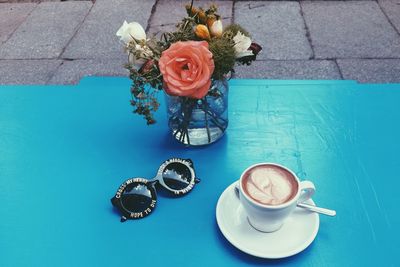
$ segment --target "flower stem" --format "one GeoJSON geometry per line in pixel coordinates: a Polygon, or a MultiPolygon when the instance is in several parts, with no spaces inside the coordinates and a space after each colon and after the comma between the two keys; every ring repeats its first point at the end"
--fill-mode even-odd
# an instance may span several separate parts
{"type": "Polygon", "coordinates": [[[216,127],[222,132],[226,131],[227,120],[221,117],[214,112],[208,102],[213,97],[208,98],[204,97],[201,99],[195,99],[187,97],[179,97],[180,109],[170,120],[175,121],[176,129],[173,134],[174,138],[180,142],[186,145],[190,146],[191,144],[190,136],[189,132],[193,118],[192,117],[194,109],[198,110],[196,114],[201,110],[204,114],[204,122],[203,126],[206,130],[208,143],[212,143],[211,127],[216,127]]]}
{"type": "Polygon", "coordinates": [[[204,101],[204,103],[205,109],[203,109],[206,114],[210,115],[211,120],[215,126],[217,126],[222,132],[224,131],[226,127],[222,126],[218,120],[222,120],[223,121],[222,124],[225,122],[226,122],[226,120],[218,116],[214,113],[210,109],[207,101],[204,101]]]}
{"type": "Polygon", "coordinates": [[[205,118],[206,129],[207,131],[208,143],[212,142],[211,141],[211,138],[209,126],[208,119],[208,114],[206,110],[207,110],[207,103],[206,103],[207,101],[205,96],[202,100],[202,104],[204,112],[205,118]]]}
{"type": "Polygon", "coordinates": [[[190,139],[188,129],[192,115],[193,109],[197,100],[185,97],[181,97],[181,113],[183,113],[183,118],[179,128],[178,128],[174,134],[175,139],[177,135],[180,134],[179,139],[178,139],[181,143],[185,143],[185,137],[187,141],[187,145],[190,145],[190,139]]]}

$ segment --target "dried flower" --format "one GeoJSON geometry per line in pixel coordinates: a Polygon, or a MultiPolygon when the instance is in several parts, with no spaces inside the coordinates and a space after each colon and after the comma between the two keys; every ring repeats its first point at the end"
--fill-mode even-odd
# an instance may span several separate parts
{"type": "Polygon", "coordinates": [[[131,65],[136,69],[140,69],[145,62],[150,58],[153,56],[153,52],[151,50],[147,45],[143,44],[136,44],[132,43],[128,45],[128,60],[131,65]]]}
{"type": "Polygon", "coordinates": [[[152,59],[150,59],[146,61],[141,67],[138,72],[142,74],[145,74],[151,71],[156,64],[156,61],[152,59]]]}
{"type": "Polygon", "coordinates": [[[128,61],[131,66],[134,66],[135,69],[140,69],[145,62],[147,60],[142,58],[137,58],[134,53],[128,52],[128,61]]]}
{"type": "Polygon", "coordinates": [[[254,42],[252,43],[251,44],[249,48],[249,50],[251,50],[254,56],[257,56],[258,54],[262,49],[262,47],[258,44],[254,42]]]}
{"type": "Polygon", "coordinates": [[[210,34],[208,29],[207,26],[206,26],[202,24],[198,24],[195,28],[195,32],[196,36],[204,40],[209,40],[210,38],[210,34]]]}

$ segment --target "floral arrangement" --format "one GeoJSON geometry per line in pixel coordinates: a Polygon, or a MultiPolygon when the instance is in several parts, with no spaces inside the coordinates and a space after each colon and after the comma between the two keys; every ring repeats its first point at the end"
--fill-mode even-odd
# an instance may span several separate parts
{"type": "Polygon", "coordinates": [[[124,48],[128,55],[129,63],[125,66],[129,71],[132,82],[131,91],[132,97],[131,104],[134,108],[134,112],[144,116],[148,124],[156,123],[152,114],[160,107],[156,95],[158,91],[163,90],[169,95],[182,97],[182,101],[195,101],[203,98],[208,95],[219,93],[210,89],[212,81],[224,79],[227,75],[233,71],[235,64],[245,64],[249,65],[255,60],[257,55],[261,50],[261,46],[251,41],[250,34],[238,24],[232,24],[224,28],[222,24],[221,17],[217,12],[217,6],[211,5],[207,10],[193,6],[193,0],[190,4],[185,6],[188,15],[181,22],[176,25],[176,31],[162,33],[160,40],[155,37],[148,38],[142,26],[136,22],[129,23],[125,21],[116,34],[124,42],[124,48]]]}

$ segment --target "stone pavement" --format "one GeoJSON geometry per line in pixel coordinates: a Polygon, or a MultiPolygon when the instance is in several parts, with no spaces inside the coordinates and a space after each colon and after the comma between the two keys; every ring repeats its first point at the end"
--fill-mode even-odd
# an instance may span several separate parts
{"type": "MultiPolygon", "coordinates": [[[[219,6],[225,25],[232,21],[241,24],[251,32],[254,40],[263,46],[263,50],[258,59],[252,66],[237,66],[235,76],[241,78],[292,79],[349,79],[373,83],[400,82],[400,0],[318,1],[224,1],[214,1],[219,6]]],[[[0,84],[66,84],[77,83],[82,76],[89,75],[114,76],[127,76],[127,71],[122,67],[127,59],[115,34],[123,21],[138,21],[152,34],[172,29],[174,25],[185,13],[183,5],[190,1],[170,0],[108,0],[80,1],[0,0],[0,84]]],[[[200,1],[196,4],[208,5],[209,1],[200,1]]]]}

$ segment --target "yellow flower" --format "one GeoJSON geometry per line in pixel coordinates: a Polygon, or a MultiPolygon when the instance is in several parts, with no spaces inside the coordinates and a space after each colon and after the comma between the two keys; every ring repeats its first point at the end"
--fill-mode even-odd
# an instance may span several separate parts
{"type": "Polygon", "coordinates": [[[207,21],[206,21],[208,28],[212,28],[211,27],[216,20],[217,20],[215,16],[216,15],[208,15],[207,17],[207,21]]]}
{"type": "Polygon", "coordinates": [[[191,5],[185,5],[186,10],[189,16],[193,16],[198,13],[198,9],[197,8],[193,6],[191,8],[191,5]]]}
{"type": "Polygon", "coordinates": [[[207,16],[205,12],[202,8],[197,8],[193,6],[191,8],[191,5],[187,5],[185,6],[188,16],[195,17],[197,17],[199,22],[205,24],[207,19],[207,16]]]}
{"type": "Polygon", "coordinates": [[[196,36],[200,38],[205,40],[209,40],[210,38],[210,34],[208,29],[207,26],[206,26],[202,24],[198,24],[195,28],[195,32],[196,36]]]}
{"type": "Polygon", "coordinates": [[[198,15],[199,19],[201,23],[206,23],[207,18],[205,12],[203,10],[199,10],[198,15]]]}

